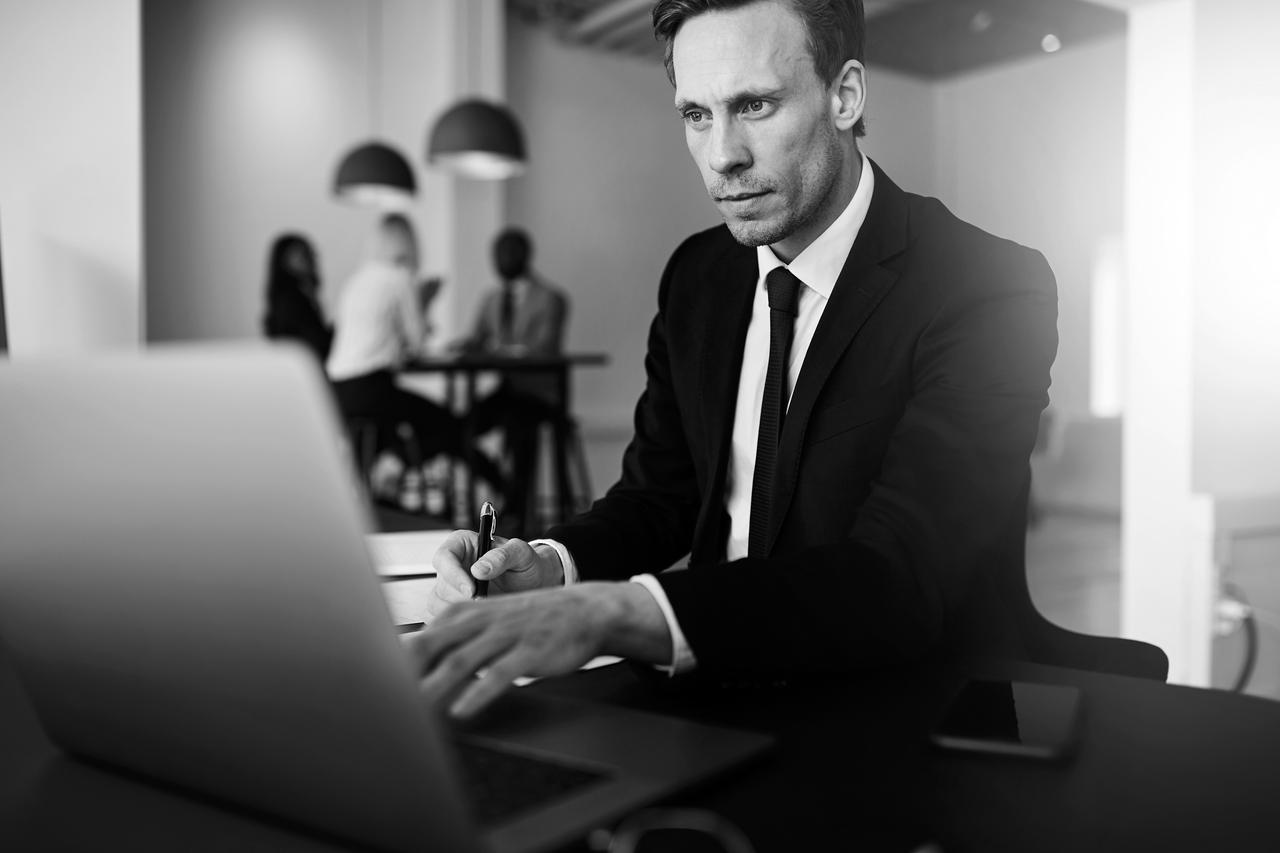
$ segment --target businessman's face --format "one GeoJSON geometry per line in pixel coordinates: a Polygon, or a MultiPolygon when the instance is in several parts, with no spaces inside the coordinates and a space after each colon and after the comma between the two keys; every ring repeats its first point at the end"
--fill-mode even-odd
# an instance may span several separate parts
{"type": "Polygon", "coordinates": [[[675,104],[685,123],[686,141],[709,193],[736,239],[749,246],[770,244],[788,261],[822,232],[843,208],[834,189],[853,148],[851,133],[842,145],[839,129],[847,123],[837,120],[839,87],[830,87],[816,74],[802,21],[785,3],[761,2],[731,10],[706,12],[685,21],[673,40],[672,57],[676,87],[675,104]]]}

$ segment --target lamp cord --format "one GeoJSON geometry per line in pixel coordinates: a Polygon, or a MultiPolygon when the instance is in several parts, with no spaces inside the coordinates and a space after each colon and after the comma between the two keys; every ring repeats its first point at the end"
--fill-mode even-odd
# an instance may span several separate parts
{"type": "Polygon", "coordinates": [[[366,73],[369,90],[369,125],[377,138],[381,124],[380,84],[381,80],[380,59],[382,20],[382,0],[368,0],[370,10],[367,37],[366,73]]]}

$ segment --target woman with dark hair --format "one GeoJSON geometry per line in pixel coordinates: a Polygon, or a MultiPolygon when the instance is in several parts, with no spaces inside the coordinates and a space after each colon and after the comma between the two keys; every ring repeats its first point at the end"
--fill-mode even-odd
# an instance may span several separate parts
{"type": "Polygon", "coordinates": [[[302,234],[286,233],[276,238],[269,254],[266,294],[267,309],[263,321],[264,333],[270,339],[295,339],[310,348],[321,362],[328,357],[333,338],[333,327],[326,322],[318,297],[320,284],[316,254],[311,242],[302,234]]]}

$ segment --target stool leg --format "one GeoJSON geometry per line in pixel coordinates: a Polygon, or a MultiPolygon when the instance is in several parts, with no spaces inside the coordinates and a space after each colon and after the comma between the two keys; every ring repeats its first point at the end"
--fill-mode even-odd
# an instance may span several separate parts
{"type": "Polygon", "coordinates": [[[553,426],[555,462],[556,488],[556,500],[555,504],[556,522],[561,523],[565,521],[573,514],[573,498],[568,465],[568,425],[563,422],[558,422],[553,426]]]}
{"type": "Polygon", "coordinates": [[[570,445],[573,467],[577,474],[578,486],[574,493],[573,509],[575,513],[584,511],[589,508],[593,500],[593,493],[581,434],[576,421],[571,421],[569,425],[570,445]]]}

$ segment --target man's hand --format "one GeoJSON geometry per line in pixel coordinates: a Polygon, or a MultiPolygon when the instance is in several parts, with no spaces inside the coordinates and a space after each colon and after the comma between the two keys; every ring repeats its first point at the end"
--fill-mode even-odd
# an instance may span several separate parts
{"type": "Polygon", "coordinates": [[[558,556],[549,548],[540,553],[523,540],[494,537],[494,548],[485,555],[477,554],[478,535],[473,531],[459,530],[452,533],[434,555],[432,564],[438,576],[427,603],[428,622],[439,616],[450,604],[473,599],[475,585],[470,570],[474,570],[477,578],[489,580],[489,595],[526,591],[563,585],[564,573],[558,556]]]}
{"type": "Polygon", "coordinates": [[[671,638],[658,603],[644,587],[627,581],[583,584],[452,604],[431,621],[425,630],[405,637],[405,644],[421,677],[421,690],[435,702],[448,703],[451,715],[464,717],[473,715],[497,698],[520,676],[545,676],[571,673],[599,654],[613,654],[651,663],[669,663],[672,653],[671,638]]]}

